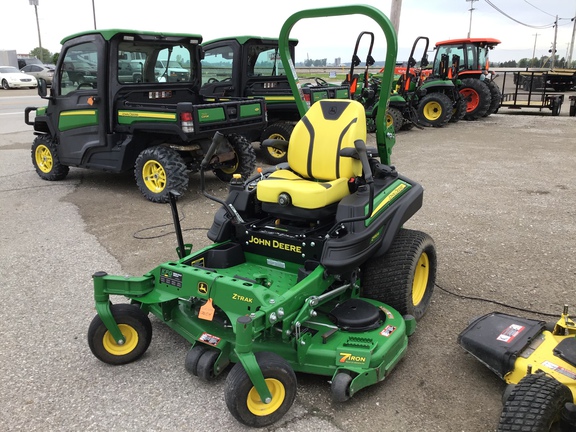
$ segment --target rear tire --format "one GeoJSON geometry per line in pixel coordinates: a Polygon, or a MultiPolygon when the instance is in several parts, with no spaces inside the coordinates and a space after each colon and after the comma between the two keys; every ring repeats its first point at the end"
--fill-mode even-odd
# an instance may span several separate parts
{"type": "Polygon", "coordinates": [[[490,92],[491,100],[489,108],[485,116],[487,116],[496,113],[498,110],[501,102],[502,96],[501,92],[497,84],[493,81],[484,81],[490,92]]]}
{"type": "Polygon", "coordinates": [[[42,179],[50,181],[56,181],[64,179],[69,172],[69,167],[60,163],[57,146],[53,139],[48,135],[39,135],[34,140],[31,150],[32,163],[37,173],[42,179]]]}
{"type": "Polygon", "coordinates": [[[393,126],[395,132],[400,131],[404,123],[404,119],[402,113],[398,109],[393,107],[389,107],[386,113],[386,127],[393,126]]]}
{"type": "Polygon", "coordinates": [[[143,150],[135,161],[135,174],[136,182],[141,192],[148,200],[158,203],[165,203],[169,201],[169,191],[175,191],[182,194],[188,189],[189,177],[189,173],[184,161],[178,152],[168,147],[162,146],[156,146],[143,150]]]}
{"type": "Polygon", "coordinates": [[[418,102],[418,122],[424,126],[439,127],[444,126],[450,119],[452,115],[453,106],[452,102],[448,96],[442,93],[436,92],[425,94],[425,96],[418,102]]]}
{"type": "MultiPolygon", "coordinates": [[[[285,122],[276,122],[267,127],[263,132],[260,138],[260,142],[262,142],[266,139],[280,139],[289,142],[294,126],[292,124],[285,122]]],[[[282,150],[271,147],[261,147],[262,153],[262,158],[266,164],[276,165],[287,161],[287,152],[282,150]]]]}
{"type": "Polygon", "coordinates": [[[490,91],[484,83],[478,79],[472,78],[467,78],[462,80],[462,84],[459,88],[460,93],[466,101],[467,105],[466,112],[464,119],[469,120],[476,120],[486,115],[490,107],[491,101],[490,91]]]}
{"type": "Polygon", "coordinates": [[[572,394],[568,387],[551,377],[540,373],[524,376],[510,393],[506,400],[501,414],[497,431],[502,432],[518,431],[549,432],[553,424],[558,421],[565,404],[573,401],[572,394]]]}
{"type": "Polygon", "coordinates": [[[234,159],[225,162],[217,168],[213,169],[214,174],[221,180],[225,182],[230,182],[234,174],[240,174],[244,180],[251,176],[255,169],[256,163],[256,154],[253,146],[245,137],[235,134],[227,135],[227,138],[234,151],[235,155],[234,159]]]}
{"type": "Polygon", "coordinates": [[[373,299],[389,305],[395,309],[402,315],[413,315],[417,321],[424,316],[430,303],[434,288],[437,266],[437,260],[434,242],[429,235],[420,231],[401,229],[388,250],[384,255],[371,259],[361,267],[361,296],[373,299]]]}

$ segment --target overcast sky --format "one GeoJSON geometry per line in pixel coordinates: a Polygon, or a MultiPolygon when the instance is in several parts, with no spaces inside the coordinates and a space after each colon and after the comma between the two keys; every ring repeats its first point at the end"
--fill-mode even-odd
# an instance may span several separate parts
{"type": "MultiPolygon", "coordinates": [[[[129,1],[125,0],[38,0],[37,8],[42,46],[52,52],[59,52],[61,39],[70,34],[94,28],[93,3],[95,8],[96,27],[100,29],[117,28],[201,34],[205,41],[215,38],[236,35],[278,36],[283,23],[294,12],[310,8],[313,3],[315,8],[354,4],[349,0],[220,0],[216,1],[182,0],[129,1]]],[[[470,22],[470,8],[473,3],[471,37],[495,37],[503,42],[491,52],[491,61],[503,61],[531,57],[536,43],[536,57],[547,55],[554,39],[553,23],[558,15],[557,51],[560,57],[566,57],[572,36],[574,23],[569,20],[576,15],[576,0],[488,0],[516,22],[496,10],[485,0],[407,0],[403,0],[398,38],[399,60],[406,60],[415,39],[420,36],[428,36],[432,48],[435,42],[455,38],[467,38],[470,22]]],[[[372,31],[372,20],[359,15],[349,17],[299,21],[290,35],[301,40],[296,52],[296,60],[327,58],[329,63],[341,56],[343,63],[350,60],[358,34],[362,31],[372,31]]],[[[26,0],[2,0],[3,11],[0,17],[0,49],[14,49],[19,53],[28,53],[39,45],[35,8],[26,0]]],[[[392,0],[360,0],[360,3],[375,6],[389,16],[392,0]]],[[[377,60],[383,60],[385,55],[376,49],[373,55],[377,60]]],[[[379,35],[376,44],[380,48],[379,35]]]]}

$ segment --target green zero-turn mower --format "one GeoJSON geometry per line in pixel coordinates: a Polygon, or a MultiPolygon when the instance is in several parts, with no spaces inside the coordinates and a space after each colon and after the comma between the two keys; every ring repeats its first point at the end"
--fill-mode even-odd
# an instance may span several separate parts
{"type": "MultiPolygon", "coordinates": [[[[187,370],[203,380],[211,380],[230,368],[226,379],[225,400],[230,413],[242,424],[261,428],[277,421],[290,409],[296,395],[296,372],[326,376],[330,381],[333,400],[342,403],[364,388],[384,380],[406,353],[408,340],[431,301],[437,264],[434,242],[429,235],[402,226],[422,206],[423,187],[400,174],[389,163],[392,135],[385,135],[383,127],[377,131],[379,153],[366,147],[366,121],[364,108],[357,100],[324,99],[305,109],[290,138],[286,164],[273,167],[246,180],[233,178],[226,201],[204,194],[222,204],[207,235],[214,243],[194,253],[183,241],[174,195],[171,200],[180,258],[165,262],[140,277],[113,276],[100,271],[93,275],[97,315],[88,328],[88,343],[95,357],[109,364],[125,364],[141,357],[150,345],[152,330],[149,312],[193,344],[184,361],[187,370]],[[124,295],[131,304],[111,304],[110,295],[124,295]]],[[[280,35],[281,56],[296,96],[300,90],[287,44],[291,27],[302,18],[362,14],[372,18],[381,26],[387,42],[387,64],[395,64],[396,36],[388,19],[377,8],[359,5],[300,11],[285,22],[280,35]]],[[[393,68],[384,74],[379,115],[382,122],[391,85],[393,68]]],[[[217,133],[201,165],[207,167],[225,136],[217,133]]],[[[274,146],[286,144],[273,139],[274,146]]]]}
{"type": "Polygon", "coordinates": [[[568,314],[568,306],[566,306],[557,322],[547,322],[495,312],[474,319],[458,336],[459,345],[494,372],[508,384],[503,394],[503,408],[499,421],[498,432],[517,431],[546,432],[557,430],[564,432],[576,431],[576,324],[568,314]]]}

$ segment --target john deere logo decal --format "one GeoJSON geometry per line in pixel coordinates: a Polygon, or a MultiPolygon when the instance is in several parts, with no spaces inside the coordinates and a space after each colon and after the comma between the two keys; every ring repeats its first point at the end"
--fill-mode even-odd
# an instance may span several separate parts
{"type": "Polygon", "coordinates": [[[198,285],[198,292],[202,294],[206,294],[208,291],[208,285],[204,282],[199,282],[198,285]]]}

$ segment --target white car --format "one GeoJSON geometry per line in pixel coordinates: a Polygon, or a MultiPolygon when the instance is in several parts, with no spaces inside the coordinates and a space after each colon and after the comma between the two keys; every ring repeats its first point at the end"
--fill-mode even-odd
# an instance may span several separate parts
{"type": "Polygon", "coordinates": [[[0,84],[2,88],[7,90],[14,88],[37,88],[38,85],[37,80],[35,77],[22,72],[15,67],[9,66],[0,66],[0,84]]]}

